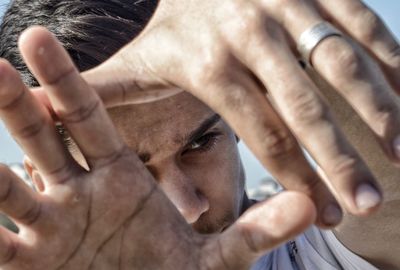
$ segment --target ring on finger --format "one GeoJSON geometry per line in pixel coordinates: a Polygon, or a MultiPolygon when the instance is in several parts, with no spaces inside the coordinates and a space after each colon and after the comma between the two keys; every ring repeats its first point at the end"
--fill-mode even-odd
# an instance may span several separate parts
{"type": "Polygon", "coordinates": [[[297,48],[306,64],[311,67],[312,67],[311,57],[314,50],[323,40],[329,37],[334,36],[342,36],[342,33],[330,23],[324,21],[314,25],[307,29],[300,35],[297,48]]]}

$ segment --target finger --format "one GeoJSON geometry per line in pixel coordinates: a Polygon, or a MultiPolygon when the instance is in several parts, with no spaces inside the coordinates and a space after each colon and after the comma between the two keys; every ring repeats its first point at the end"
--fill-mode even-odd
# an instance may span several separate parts
{"type": "Polygon", "coordinates": [[[212,263],[210,269],[249,269],[256,259],[267,252],[288,241],[305,230],[315,221],[316,215],[316,211],[313,204],[309,198],[303,194],[295,192],[283,192],[262,203],[255,205],[242,215],[240,219],[229,228],[221,235],[214,238],[203,250],[203,256],[212,263]]]}
{"type": "Polygon", "coordinates": [[[17,176],[6,166],[0,166],[0,211],[4,213],[10,217],[19,224],[27,224],[29,225],[35,222],[39,217],[41,213],[41,204],[38,199],[37,194],[17,176]]]}
{"type": "Polygon", "coordinates": [[[0,267],[1,267],[12,261],[15,256],[17,252],[16,243],[15,238],[13,233],[0,226],[0,267]]]}
{"type": "MultiPolygon", "coordinates": [[[[396,155],[396,142],[400,142],[400,110],[398,98],[393,93],[393,91],[379,67],[362,49],[345,37],[332,36],[321,41],[315,48],[311,56],[311,60],[315,69],[336,89],[357,112],[376,135],[383,148],[387,155],[393,162],[400,163],[400,154],[396,155]]],[[[302,33],[307,29],[323,21],[312,5],[308,2],[287,0],[288,4],[283,10],[280,15],[284,18],[281,22],[286,28],[294,40],[298,41],[302,33]],[[295,11],[297,15],[295,20],[289,16],[294,14],[295,11]]]]}
{"type": "Polygon", "coordinates": [[[372,59],[359,48],[353,46],[341,39],[335,39],[334,42],[321,44],[315,50],[313,54],[314,67],[323,78],[347,101],[373,132],[389,159],[396,164],[400,163],[400,154],[398,145],[400,141],[400,105],[399,98],[395,95],[380,68],[372,59]],[[334,57],[331,52],[338,51],[334,57]]]}
{"type": "MultiPolygon", "coordinates": [[[[318,207],[321,219],[318,219],[318,224],[322,226],[337,224],[341,218],[341,211],[334,199],[306,161],[295,139],[277,115],[258,86],[254,86],[255,82],[242,82],[251,76],[247,69],[233,60],[229,55],[219,54],[220,50],[199,59],[195,58],[188,62],[186,57],[182,57],[178,52],[186,51],[174,34],[167,28],[162,28],[157,33],[157,39],[147,39],[145,43],[135,42],[136,47],[128,47],[120,52],[119,57],[133,61],[137,59],[147,60],[142,65],[167,80],[174,82],[200,99],[225,118],[233,129],[243,138],[262,163],[280,180],[285,179],[292,183],[291,187],[311,195],[315,201],[319,202],[318,207]],[[149,54],[147,48],[158,48],[161,39],[177,53],[160,56],[156,54],[157,50],[153,50],[149,54]],[[323,218],[327,206],[338,211],[327,211],[336,213],[334,218],[328,213],[329,218],[323,218]],[[143,52],[136,57],[131,57],[130,52],[143,52]],[[221,67],[223,72],[235,71],[230,74],[221,76],[221,67]],[[181,73],[189,75],[186,76],[176,76],[181,73]],[[167,70],[165,66],[172,67],[167,70]]],[[[229,18],[238,18],[239,27],[234,27],[230,24],[223,24],[227,27],[226,32],[232,32],[231,29],[245,29],[247,38],[247,28],[243,26],[242,22],[247,23],[242,17],[229,14],[229,18]]],[[[248,21],[252,21],[260,16],[251,16],[248,21]]],[[[245,14],[255,14],[253,11],[245,14]]],[[[237,42],[234,36],[233,42],[237,42]]],[[[238,11],[242,10],[239,6],[238,11]]]]}
{"type": "MultiPolygon", "coordinates": [[[[359,193],[358,188],[365,185],[376,187],[376,181],[364,162],[348,142],[336,123],[329,108],[324,100],[319,94],[315,85],[303,71],[288,46],[285,35],[277,23],[271,20],[267,22],[261,21],[249,25],[246,29],[255,34],[248,38],[242,43],[233,41],[238,39],[235,35],[229,36],[234,51],[237,55],[256,75],[262,82],[268,90],[268,94],[279,113],[290,129],[297,138],[326,172],[334,187],[341,196],[339,199],[349,211],[355,214],[364,214],[375,209],[371,207],[357,206],[356,194],[364,192],[363,188],[359,193]]],[[[283,185],[289,189],[298,184],[292,179],[281,178],[283,185]]],[[[299,183],[313,192],[313,186],[317,182],[308,180],[299,183]]]]}
{"type": "Polygon", "coordinates": [[[316,203],[319,214],[317,224],[322,227],[337,225],[341,220],[341,211],[340,207],[328,189],[313,170],[304,156],[302,150],[288,128],[278,115],[258,85],[243,71],[232,72],[225,80],[221,78],[219,82],[207,85],[207,92],[199,93],[198,96],[222,116],[245,142],[262,163],[282,184],[286,188],[303,192],[310,196],[316,203]]]}
{"type": "Polygon", "coordinates": [[[51,182],[54,175],[63,176],[71,161],[71,158],[62,143],[55,129],[54,124],[48,112],[33,96],[23,83],[17,71],[5,60],[0,60],[0,101],[0,116],[15,139],[41,172],[45,175],[50,176],[46,180],[51,182]],[[48,152],[51,148],[52,154],[50,159],[48,152]]]}
{"type": "Polygon", "coordinates": [[[379,16],[373,12],[364,2],[357,0],[340,0],[336,1],[322,0],[317,0],[319,7],[326,16],[336,24],[344,31],[356,40],[378,59],[389,80],[392,84],[395,90],[400,94],[400,76],[397,75],[400,73],[400,47],[398,42],[392,33],[379,16]]]}
{"type": "Polygon", "coordinates": [[[19,42],[21,51],[30,69],[46,92],[56,115],[63,123],[67,128],[87,160],[90,166],[97,162],[101,163],[110,161],[110,159],[117,158],[124,146],[112,124],[99,98],[93,89],[89,87],[80,75],[67,53],[53,35],[44,28],[40,27],[33,27],[22,34],[19,42]]]}

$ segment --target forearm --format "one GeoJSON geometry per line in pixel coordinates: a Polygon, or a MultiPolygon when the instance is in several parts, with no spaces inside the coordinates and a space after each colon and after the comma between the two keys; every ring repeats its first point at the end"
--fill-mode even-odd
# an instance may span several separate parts
{"type": "Polygon", "coordinates": [[[364,218],[346,215],[342,224],[335,230],[335,234],[342,243],[351,250],[363,257],[378,267],[384,269],[400,269],[400,259],[398,255],[400,252],[400,232],[399,234],[400,222],[400,187],[398,181],[400,177],[400,170],[391,164],[377,143],[372,133],[347,103],[335,92],[325,85],[321,88],[335,112],[336,116],[348,138],[364,159],[372,170],[383,188],[385,198],[382,208],[379,212],[368,218],[364,218]]]}

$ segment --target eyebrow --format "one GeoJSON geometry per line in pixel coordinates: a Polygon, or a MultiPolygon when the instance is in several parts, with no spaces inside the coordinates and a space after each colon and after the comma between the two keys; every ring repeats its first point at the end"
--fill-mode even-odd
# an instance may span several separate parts
{"type": "Polygon", "coordinates": [[[220,115],[216,114],[213,114],[202,122],[201,123],[197,128],[189,133],[185,136],[184,136],[182,141],[184,145],[186,145],[202,136],[205,132],[218,123],[221,119],[220,115]]]}

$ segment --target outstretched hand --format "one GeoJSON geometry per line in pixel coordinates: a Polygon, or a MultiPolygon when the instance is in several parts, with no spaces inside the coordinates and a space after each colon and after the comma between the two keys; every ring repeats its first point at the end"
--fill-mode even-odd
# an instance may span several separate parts
{"type": "Polygon", "coordinates": [[[0,115],[8,129],[35,165],[41,176],[41,188],[37,193],[27,187],[18,177],[5,167],[0,167],[0,210],[12,218],[21,229],[18,235],[0,228],[0,270],[85,269],[247,269],[258,256],[298,234],[314,222],[316,214],[313,203],[305,195],[295,192],[285,192],[266,202],[258,204],[249,210],[234,224],[220,235],[201,235],[193,231],[160,189],[137,155],[129,150],[119,137],[98,95],[83,79],[62,47],[48,31],[38,26],[24,33],[21,38],[20,49],[27,64],[40,83],[47,96],[56,116],[64,125],[78,145],[88,162],[89,170],[80,167],[65,148],[54,127],[52,115],[22,82],[16,70],[4,60],[0,60],[0,115]]]}
{"type": "Polygon", "coordinates": [[[399,101],[395,93],[400,91],[399,71],[400,67],[399,45],[380,19],[359,0],[316,1],[274,0],[257,1],[253,0],[197,1],[162,0],[149,24],[140,36],[104,64],[84,75],[87,80],[98,92],[108,106],[124,103],[143,102],[172,94],[180,88],[190,92],[220,114],[246,143],[261,162],[287,189],[300,191],[312,197],[318,209],[317,225],[328,227],[339,224],[342,214],[338,202],[354,215],[368,215],[378,208],[382,199],[379,185],[361,157],[345,137],[329,106],[314,83],[299,65],[296,44],[303,32],[320,22],[329,21],[343,32],[343,36],[332,36],[323,40],[312,53],[311,60],[316,71],[345,98],[375,134],[388,158],[395,164],[399,164],[400,122],[399,101]],[[307,162],[299,145],[303,146],[313,157],[329,179],[328,186],[324,183],[307,162]]]}

